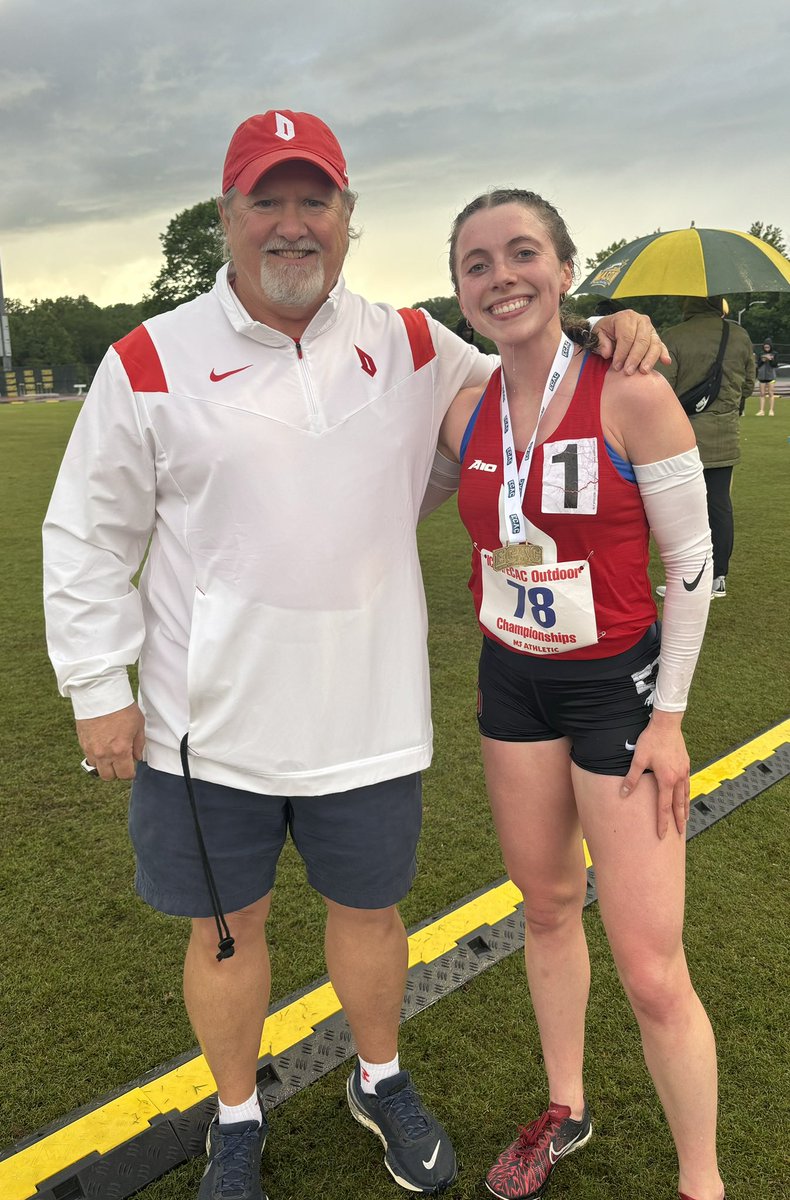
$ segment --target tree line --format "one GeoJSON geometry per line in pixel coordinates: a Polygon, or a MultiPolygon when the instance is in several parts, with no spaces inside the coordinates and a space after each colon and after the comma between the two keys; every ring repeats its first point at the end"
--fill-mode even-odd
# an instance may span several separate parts
{"type": "MultiPolygon", "coordinates": [[[[214,199],[203,201],[174,215],[161,237],[164,262],[148,293],[138,302],[100,307],[84,296],[34,300],[28,305],[9,298],[6,302],[14,364],[17,369],[46,367],[58,364],[74,364],[87,374],[102,358],[108,346],[147,318],[208,291],[224,259],[223,237],[214,199]]],[[[743,309],[742,324],[755,344],[770,338],[775,344],[790,343],[790,293],[746,293],[728,297],[731,320],[743,309]]],[[[649,315],[659,332],[682,320],[681,297],[629,297],[626,305],[649,315]]],[[[438,321],[455,330],[462,318],[455,296],[417,300],[413,306],[426,308],[438,321]]],[[[782,229],[755,221],[748,232],[768,242],[787,255],[782,229]]],[[[592,313],[599,300],[593,296],[581,296],[568,299],[568,308],[584,318],[592,313]]],[[[585,262],[587,273],[626,244],[625,237],[604,248],[585,262]]],[[[476,343],[488,351],[494,347],[475,336],[476,343]]]]}
{"type": "MultiPolygon", "coordinates": [[[[729,318],[735,320],[742,309],[741,322],[754,344],[762,344],[766,339],[777,345],[790,345],[790,293],[754,293],[728,294],[729,318]]],[[[623,306],[648,315],[660,334],[683,320],[683,298],[668,296],[634,296],[622,301],[623,306]]],[[[453,329],[461,316],[456,296],[429,298],[414,306],[424,307],[436,319],[453,329]]],[[[753,223],[747,232],[771,245],[787,258],[787,250],[782,231],[779,227],[757,221],[753,223]]],[[[571,314],[586,318],[594,313],[600,298],[593,295],[570,296],[566,303],[566,310],[571,314]]],[[[585,260],[585,276],[635,238],[619,239],[585,260]]],[[[494,346],[483,339],[475,338],[482,348],[493,352],[494,346]]]]}

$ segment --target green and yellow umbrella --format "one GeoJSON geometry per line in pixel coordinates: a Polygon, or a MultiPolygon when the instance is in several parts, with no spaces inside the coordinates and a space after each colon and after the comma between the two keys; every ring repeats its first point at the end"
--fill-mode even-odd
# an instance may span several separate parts
{"type": "Polygon", "coordinates": [[[633,296],[710,296],[746,292],[790,292],[790,261],[771,245],[749,234],[732,230],[693,228],[654,234],[634,240],[608,257],[575,289],[575,294],[591,294],[614,299],[633,296]]]}

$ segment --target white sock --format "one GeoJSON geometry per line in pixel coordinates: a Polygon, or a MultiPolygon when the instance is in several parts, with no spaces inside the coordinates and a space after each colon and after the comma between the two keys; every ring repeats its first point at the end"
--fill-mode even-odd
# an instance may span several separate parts
{"type": "Polygon", "coordinates": [[[382,1080],[389,1078],[399,1072],[399,1057],[397,1053],[392,1061],[384,1064],[374,1064],[367,1062],[359,1055],[360,1076],[363,1093],[375,1094],[376,1084],[382,1080]]]}
{"type": "Polygon", "coordinates": [[[232,1124],[247,1121],[254,1121],[262,1125],[262,1113],[256,1089],[248,1100],[240,1105],[232,1106],[226,1105],[219,1098],[219,1125],[232,1124]]]}

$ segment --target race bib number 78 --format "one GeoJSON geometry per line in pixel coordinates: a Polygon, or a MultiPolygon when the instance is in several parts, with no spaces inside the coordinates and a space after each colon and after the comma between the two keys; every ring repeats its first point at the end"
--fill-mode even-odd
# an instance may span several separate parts
{"type": "Polygon", "coordinates": [[[506,568],[502,571],[493,570],[493,553],[484,549],[480,550],[483,588],[480,621],[497,639],[515,650],[535,655],[549,655],[594,644],[598,641],[589,565],[586,560],[506,568]]]}

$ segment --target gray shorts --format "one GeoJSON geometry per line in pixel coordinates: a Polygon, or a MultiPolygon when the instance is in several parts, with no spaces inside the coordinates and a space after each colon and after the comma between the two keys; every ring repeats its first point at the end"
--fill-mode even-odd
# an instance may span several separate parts
{"type": "MultiPolygon", "coordinates": [[[[415,853],[422,819],[421,777],[418,773],[340,793],[312,797],[267,796],[193,778],[193,784],[203,837],[223,909],[227,914],[249,905],[266,895],[274,885],[277,861],[289,832],[305,864],[309,882],[322,896],[351,908],[380,909],[397,903],[408,893],[416,871],[415,853]]],[[[208,918],[213,912],[199,851],[193,817],[183,778],[139,764],[130,795],[129,829],[137,860],[135,886],[139,895],[155,909],[173,915],[208,918]]]]}

